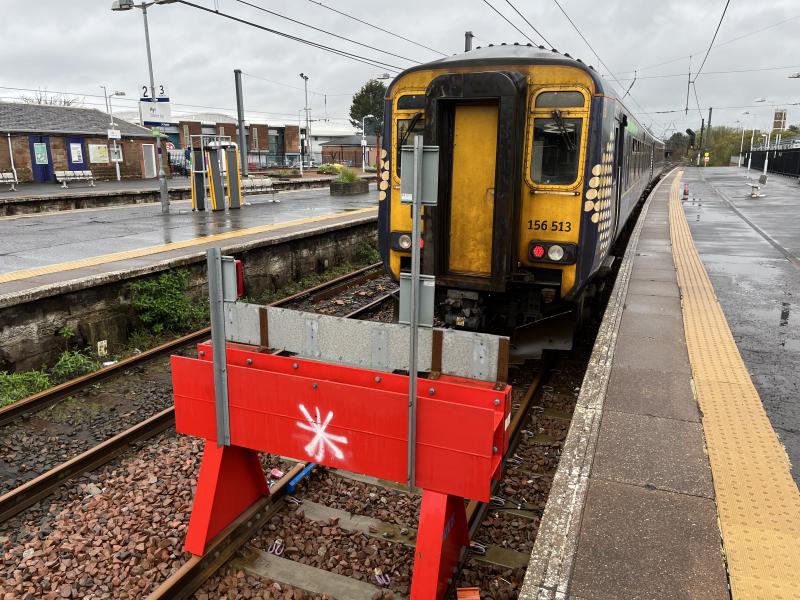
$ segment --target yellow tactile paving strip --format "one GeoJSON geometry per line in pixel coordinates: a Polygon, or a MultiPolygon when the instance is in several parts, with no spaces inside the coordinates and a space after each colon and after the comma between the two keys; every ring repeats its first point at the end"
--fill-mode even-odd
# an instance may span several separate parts
{"type": "Polygon", "coordinates": [[[681,172],[677,174],[670,192],[670,225],[672,248],[681,294],[686,338],[696,393],[703,415],[703,425],[713,476],[719,520],[733,599],[800,599],[800,493],[790,474],[790,465],[785,451],[772,427],[742,359],[692,238],[679,196],[681,172]]]}
{"type": "Polygon", "coordinates": [[[320,222],[337,218],[368,214],[377,212],[376,208],[364,208],[345,212],[332,213],[284,222],[242,229],[175,242],[120,252],[101,255],[75,261],[60,263],[32,269],[13,271],[0,274],[0,283],[4,283],[76,269],[101,265],[113,262],[138,258],[155,254],[238,238],[251,235],[320,222]]]}

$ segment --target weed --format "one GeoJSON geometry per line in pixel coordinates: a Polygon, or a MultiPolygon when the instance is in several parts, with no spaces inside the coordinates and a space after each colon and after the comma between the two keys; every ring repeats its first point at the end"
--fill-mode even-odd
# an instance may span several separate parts
{"type": "Polygon", "coordinates": [[[73,351],[65,350],[60,356],[58,361],[51,369],[51,373],[54,381],[58,382],[62,382],[97,370],[101,367],[100,363],[86,353],[77,350],[73,351]]]}
{"type": "Polygon", "coordinates": [[[138,319],[147,329],[156,334],[164,332],[181,333],[193,327],[197,327],[208,319],[208,307],[205,303],[193,301],[186,293],[189,275],[187,270],[170,270],[153,279],[142,280],[131,283],[131,303],[138,319]]]}
{"type": "Polygon", "coordinates": [[[43,390],[51,386],[50,378],[46,372],[33,370],[33,371],[14,373],[0,371],[0,406],[4,406],[12,403],[43,390]]]}
{"type": "Polygon", "coordinates": [[[380,261],[380,254],[373,244],[367,241],[363,241],[358,244],[355,251],[354,258],[357,263],[371,264],[380,261]]]}
{"type": "Polygon", "coordinates": [[[318,173],[330,175],[335,175],[339,173],[344,167],[342,165],[335,163],[329,163],[321,165],[317,168],[318,173]]]}

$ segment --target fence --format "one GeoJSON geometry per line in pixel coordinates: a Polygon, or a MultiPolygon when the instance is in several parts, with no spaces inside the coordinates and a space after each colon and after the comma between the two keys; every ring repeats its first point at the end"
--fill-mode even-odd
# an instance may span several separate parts
{"type": "Polygon", "coordinates": [[[746,166],[751,155],[751,168],[759,170],[763,170],[765,155],[769,152],[768,168],[768,172],[785,175],[800,177],[800,148],[782,148],[784,149],[756,150],[745,153],[742,164],[746,166]]]}

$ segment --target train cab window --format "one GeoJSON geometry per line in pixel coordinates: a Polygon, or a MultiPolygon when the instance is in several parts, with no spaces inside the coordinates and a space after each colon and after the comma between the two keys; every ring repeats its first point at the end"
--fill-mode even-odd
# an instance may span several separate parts
{"type": "Polygon", "coordinates": [[[535,108],[569,108],[584,107],[584,96],[581,92],[573,91],[550,91],[541,93],[536,97],[535,108]]]}
{"type": "Polygon", "coordinates": [[[554,110],[550,118],[534,118],[533,144],[531,156],[531,179],[536,183],[551,185],[570,185],[577,179],[580,156],[580,147],[582,119],[578,118],[563,118],[559,110],[554,110]]]}
{"type": "Polygon", "coordinates": [[[403,145],[408,145],[413,144],[413,135],[423,135],[424,131],[424,119],[422,113],[417,113],[409,119],[397,119],[397,133],[396,156],[395,162],[396,166],[396,173],[398,177],[401,175],[401,150],[403,145]]]}

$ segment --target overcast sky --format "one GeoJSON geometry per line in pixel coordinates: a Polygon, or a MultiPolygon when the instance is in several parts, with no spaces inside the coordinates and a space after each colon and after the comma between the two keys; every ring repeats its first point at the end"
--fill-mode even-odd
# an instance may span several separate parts
{"type": "MultiPolygon", "coordinates": [[[[313,120],[326,117],[325,94],[330,125],[345,125],[352,93],[366,80],[394,68],[367,65],[181,4],[153,6],[148,11],[156,82],[168,84],[174,115],[213,110],[236,111],[232,69],[239,68],[251,75],[244,78],[245,104],[249,120],[276,123],[295,122],[303,101],[301,71],[308,75],[313,120]]],[[[14,88],[43,88],[85,95],[85,105],[104,105],[100,83],[126,92],[128,99],[138,98],[137,86],[148,81],[141,11],[111,12],[111,0],[3,0],[3,17],[0,26],[2,100],[10,100],[25,92],[14,88]]],[[[699,68],[726,0],[561,0],[561,4],[623,86],[628,86],[636,68],[639,76],[626,102],[657,135],[672,129],[699,128],[698,106],[692,93],[688,117],[685,113],[688,55],[693,53],[692,70],[699,68]],[[641,114],[677,109],[671,114],[641,114]]],[[[800,81],[787,76],[800,70],[797,36],[800,25],[800,4],[795,0],[732,0],[716,41],[696,85],[700,107],[714,106],[713,124],[733,124],[737,119],[766,128],[774,106],[753,103],[756,97],[789,109],[789,123],[800,123],[800,118],[800,81]],[[714,72],[770,68],[762,71],[722,74],[714,72]]],[[[400,3],[350,0],[320,0],[324,3],[449,55],[463,50],[464,31],[473,30],[476,44],[528,41],[480,0],[405,0],[400,3]]],[[[405,58],[352,44],[252,8],[234,0],[195,0],[199,4],[300,37],[348,51],[401,68],[434,59],[441,55],[334,13],[309,0],[248,0],[254,4],[405,58]]],[[[513,4],[557,48],[605,70],[552,0],[512,0],[513,4]]],[[[489,0],[532,40],[540,39],[504,0],[489,0]]],[[[136,110],[135,102],[115,99],[115,110],[136,110]]]]}

